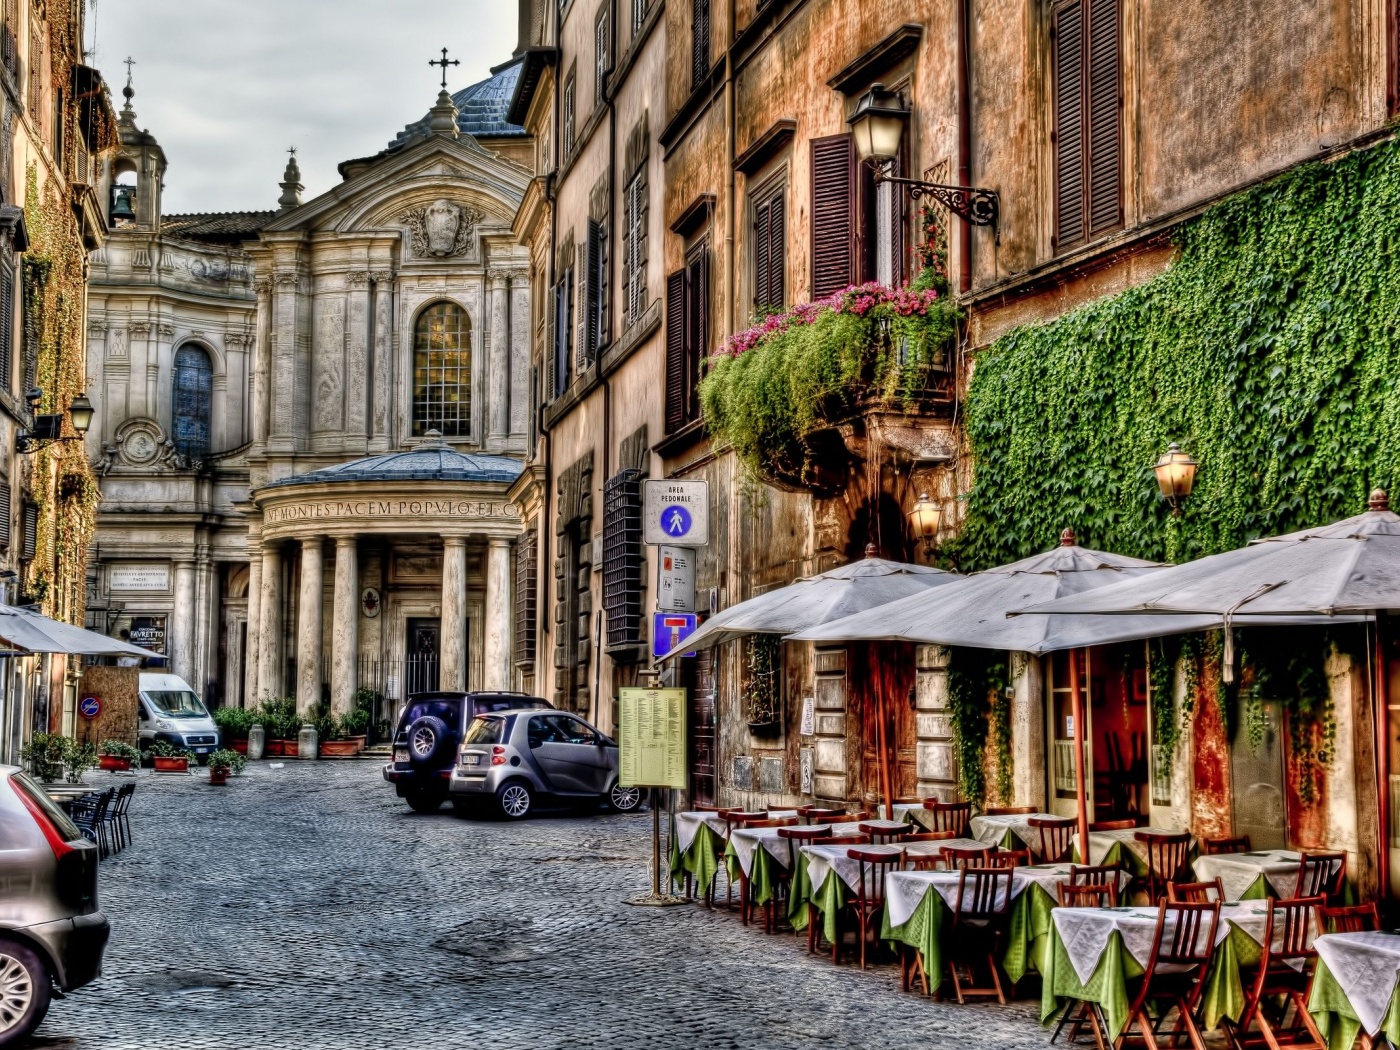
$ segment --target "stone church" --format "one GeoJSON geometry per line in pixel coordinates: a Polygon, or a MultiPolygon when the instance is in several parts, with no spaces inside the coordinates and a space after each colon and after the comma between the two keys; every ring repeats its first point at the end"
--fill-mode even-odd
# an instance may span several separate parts
{"type": "Polygon", "coordinates": [[[262,698],[294,695],[303,713],[325,699],[344,713],[362,688],[377,694],[383,718],[404,695],[417,690],[516,687],[511,657],[513,560],[520,515],[505,493],[522,471],[529,417],[531,305],[528,252],[512,235],[512,220],[534,172],[534,143],[505,117],[521,67],[514,63],[452,96],[444,88],[431,110],[373,157],[344,161],[336,188],[305,202],[295,154],[287,165],[276,210],[167,216],[160,205],[167,161],[154,135],[138,126],[129,81],[120,120],[121,148],[101,179],[113,233],[92,261],[87,370],[97,417],[88,439],[103,494],[89,584],[89,626],[167,653],[175,670],[215,703],[250,706],[262,698]]]}

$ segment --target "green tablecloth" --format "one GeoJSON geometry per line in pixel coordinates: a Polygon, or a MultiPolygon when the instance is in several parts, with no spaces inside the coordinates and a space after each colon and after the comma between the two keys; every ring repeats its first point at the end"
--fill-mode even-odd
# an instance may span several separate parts
{"type": "Polygon", "coordinates": [[[687,874],[693,877],[697,893],[703,896],[712,882],[719,869],[718,857],[724,839],[706,823],[701,823],[688,849],[681,853],[677,844],[673,820],[671,839],[670,872],[673,884],[679,885],[687,874]]]}
{"type": "Polygon", "coordinates": [[[822,915],[822,932],[829,943],[834,943],[837,936],[837,922],[840,910],[844,907],[847,899],[847,890],[841,879],[832,868],[828,870],[828,874],[819,891],[813,895],[808,868],[808,857],[799,851],[791,886],[788,915],[790,923],[795,931],[806,930],[808,923],[808,903],[822,915]]]}
{"type": "MultiPolygon", "coordinates": [[[[1310,1014],[1332,1050],[1350,1050],[1361,1029],[1361,1023],[1345,993],[1320,958],[1317,964],[1308,1006],[1310,1014]]],[[[1400,1046],[1400,986],[1396,986],[1379,1032],[1391,1046],[1400,1046]]]]}
{"type": "MultiPolygon", "coordinates": [[[[1110,1039],[1117,1039],[1129,1022],[1128,982],[1144,973],[1143,968],[1124,947],[1120,933],[1114,930],[1097,967],[1087,984],[1081,982],[1052,922],[1044,956],[1041,1019],[1047,1027],[1071,1000],[1089,1001],[1099,1005],[1108,1023],[1110,1039]]],[[[1237,1021],[1243,1010],[1245,998],[1239,968],[1259,960],[1262,948],[1247,934],[1232,925],[1229,934],[1217,949],[1208,974],[1202,1000],[1203,1017],[1205,1029],[1215,1028],[1223,1017],[1237,1021]]]]}
{"type": "MultiPolygon", "coordinates": [[[[779,862],[760,844],[755,844],[750,870],[747,877],[756,903],[764,906],[773,896],[775,889],[775,881],[774,873],[783,869],[779,862]]],[[[732,841],[725,848],[725,860],[731,879],[737,883],[743,875],[738,856],[732,841]]]]}

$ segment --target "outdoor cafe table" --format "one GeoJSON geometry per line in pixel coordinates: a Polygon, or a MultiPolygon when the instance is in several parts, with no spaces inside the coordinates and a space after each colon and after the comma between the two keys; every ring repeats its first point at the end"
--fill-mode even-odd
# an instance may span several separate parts
{"type": "Polygon", "coordinates": [[[931,811],[926,808],[921,801],[912,803],[895,803],[892,809],[892,819],[917,826],[925,830],[933,830],[931,811]]]}
{"type": "MultiPolygon", "coordinates": [[[[1165,835],[1181,834],[1166,829],[1146,827],[1107,831],[1089,831],[1089,866],[1114,865],[1125,868],[1135,876],[1142,877],[1148,873],[1147,844],[1135,838],[1140,833],[1151,833],[1165,835]]],[[[1073,855],[1077,859],[1083,856],[1078,834],[1072,837],[1073,855]]]]}
{"type": "MultiPolygon", "coordinates": [[[[792,870],[793,859],[790,840],[779,835],[780,827],[737,828],[732,831],[725,853],[731,876],[737,881],[741,872],[753,888],[756,904],[766,904],[773,894],[773,863],[785,870],[792,870]]],[[[862,835],[858,821],[830,825],[833,838],[862,835]]],[[[794,887],[797,880],[794,872],[794,887]]]]}
{"type": "Polygon", "coordinates": [[[1262,899],[1272,896],[1284,899],[1292,897],[1296,888],[1301,858],[1299,853],[1287,850],[1267,850],[1238,853],[1200,856],[1191,865],[1199,881],[1221,880],[1226,900],[1262,899]]]}
{"type": "Polygon", "coordinates": [[[1039,830],[1030,826],[1030,819],[1060,819],[1051,813],[1025,814],[979,815],[971,819],[970,828],[972,836],[986,844],[999,846],[1008,850],[1026,848],[1039,855],[1041,846],[1039,830]]]}
{"type": "MultiPolygon", "coordinates": [[[[1158,913],[1157,907],[1124,907],[1116,908],[1057,908],[1052,915],[1050,942],[1043,957],[1041,1021],[1048,1025],[1071,999],[1098,1003],[1108,1023],[1110,1039],[1117,1039],[1129,1021],[1128,981],[1142,974],[1152,949],[1158,913]]],[[[1223,903],[1214,954],[1207,977],[1201,1005],[1206,1029],[1216,1028],[1222,1017],[1237,1021],[1245,1004],[1240,968],[1258,961],[1271,902],[1259,901],[1223,903]]]]}
{"type": "Polygon", "coordinates": [[[670,869],[673,882],[680,882],[687,873],[694,878],[696,887],[702,891],[709,886],[718,870],[718,857],[728,831],[728,824],[714,811],[683,811],[674,814],[671,840],[670,869]]]}
{"type": "MultiPolygon", "coordinates": [[[[847,898],[847,894],[858,889],[859,862],[848,858],[849,847],[837,844],[819,843],[803,847],[792,882],[788,916],[794,930],[805,930],[808,919],[807,903],[811,903],[823,916],[822,932],[828,941],[835,940],[837,917],[847,898]],[[834,870],[836,878],[829,877],[834,870]]],[[[938,856],[945,847],[972,849],[985,849],[986,845],[971,839],[950,839],[928,842],[897,843],[883,846],[861,846],[863,850],[893,854],[903,850],[907,857],[938,856]]]]}
{"type": "Polygon", "coordinates": [[[1309,1011],[1332,1050],[1350,1049],[1361,1029],[1373,1037],[1383,1033],[1388,1046],[1400,1046],[1400,991],[1397,987],[1397,977],[1400,973],[1400,934],[1389,932],[1358,932],[1318,936],[1314,943],[1319,957],[1309,1002],[1309,1011]]]}
{"type": "MultiPolygon", "coordinates": [[[[938,989],[943,976],[944,941],[957,899],[960,871],[912,871],[891,874],[886,885],[886,909],[882,927],[882,939],[901,942],[918,950],[923,958],[931,989],[938,989]]],[[[1042,864],[1013,868],[1011,887],[1012,899],[1008,924],[1008,943],[1002,959],[1003,968],[1013,983],[1019,982],[1029,970],[1040,971],[1049,939],[1052,912],[1058,905],[1059,885],[1069,879],[1071,864],[1042,864]]],[[[1120,890],[1131,877],[1125,872],[1119,872],[1120,890]]]]}

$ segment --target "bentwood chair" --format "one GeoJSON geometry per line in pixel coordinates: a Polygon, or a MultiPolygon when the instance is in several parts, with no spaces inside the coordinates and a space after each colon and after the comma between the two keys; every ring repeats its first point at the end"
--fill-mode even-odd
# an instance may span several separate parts
{"type": "Polygon", "coordinates": [[[1029,850],[1007,850],[1003,849],[991,853],[989,859],[991,867],[1008,868],[1024,867],[1030,864],[1031,855],[1029,850]]]}
{"type": "Polygon", "coordinates": [[[1093,822],[1089,824],[1089,832],[1107,832],[1129,830],[1136,829],[1139,825],[1135,819],[1123,819],[1093,822]]]}
{"type": "Polygon", "coordinates": [[[1259,963],[1251,979],[1245,978],[1245,1005],[1237,1023],[1225,1020],[1224,1027],[1231,1044],[1237,1050],[1245,1050],[1247,1043],[1257,1046],[1260,1036],[1270,1048],[1286,1045],[1292,1050],[1326,1050],[1326,1044],[1306,1007],[1318,956],[1312,944],[1315,911],[1326,904],[1322,895],[1308,898],[1274,902],[1267,919],[1259,963]],[[1285,1025],[1290,1002],[1294,1008],[1291,1025],[1285,1025]],[[1258,1026],[1259,1035],[1251,1037],[1250,1026],[1258,1026]],[[1265,1003],[1276,1004],[1266,1010],[1265,1003]],[[1281,1001],[1284,1010],[1276,1008],[1281,1001]]]}
{"type": "Polygon", "coordinates": [[[814,825],[827,825],[857,822],[871,819],[871,814],[868,810],[855,813],[840,812],[812,817],[810,823],[814,825]]]}
{"type": "Polygon", "coordinates": [[[886,826],[879,822],[861,822],[858,826],[863,833],[869,834],[873,843],[882,844],[905,840],[914,830],[912,825],[906,824],[901,824],[897,827],[886,826]]]}
{"type": "Polygon", "coordinates": [[[1191,839],[1187,833],[1164,833],[1139,831],[1135,836],[1136,840],[1144,843],[1147,849],[1147,865],[1146,886],[1150,903],[1156,903],[1166,892],[1166,887],[1170,882],[1184,881],[1183,877],[1187,871],[1187,861],[1191,839]]]}
{"type": "MultiPolygon", "coordinates": [[[[743,830],[768,828],[779,829],[795,826],[799,819],[795,817],[779,818],[769,818],[765,815],[762,819],[748,819],[740,821],[736,827],[743,830]]],[[[751,918],[754,903],[750,878],[741,869],[739,878],[740,886],[740,905],[741,923],[747,926],[751,918]]]]}
{"type": "MultiPolygon", "coordinates": [[[[832,834],[830,826],[787,826],[778,828],[778,837],[788,840],[791,860],[788,867],[775,875],[774,893],[765,906],[765,932],[775,932],[779,914],[778,906],[780,900],[790,900],[792,883],[797,869],[801,847],[818,841],[831,840],[832,834]]],[[[811,920],[811,906],[809,903],[809,951],[811,947],[811,932],[815,925],[811,920]]]]}
{"type": "Polygon", "coordinates": [[[919,849],[910,851],[909,847],[931,842],[945,841],[954,837],[951,832],[926,832],[908,835],[900,840],[900,845],[905,847],[907,852],[907,866],[909,870],[942,870],[944,863],[941,849],[935,848],[927,850],[919,849]]]}
{"type": "Polygon", "coordinates": [[[1380,923],[1377,907],[1374,901],[1359,905],[1339,907],[1322,906],[1319,911],[1321,925],[1324,933],[1344,933],[1373,932],[1380,929],[1380,923]]]}
{"type": "Polygon", "coordinates": [[[1072,851],[1072,841],[1076,828],[1076,821],[1071,818],[1048,818],[1031,816],[1028,821],[1028,826],[1039,831],[1039,859],[1046,863],[1059,863],[1070,859],[1072,851]]]}
{"type": "MultiPolygon", "coordinates": [[[[888,873],[903,869],[905,857],[903,850],[892,851],[878,851],[856,847],[848,850],[847,856],[858,863],[858,879],[855,893],[847,901],[847,907],[856,915],[859,946],[860,969],[865,969],[867,944],[874,941],[877,947],[880,927],[878,919],[883,915],[886,897],[886,884],[888,873]]],[[[832,946],[833,962],[838,962],[841,937],[838,924],[837,937],[832,946]]],[[[833,871],[828,878],[837,877],[833,871]]]]}
{"type": "Polygon", "coordinates": [[[970,867],[991,867],[991,857],[996,852],[995,848],[990,846],[978,848],[945,846],[941,852],[942,861],[947,870],[964,870],[970,867]]]}
{"type": "Polygon", "coordinates": [[[1177,1046],[1179,1030],[1184,1027],[1193,1050],[1207,1050],[1195,1016],[1214,952],[1221,903],[1175,903],[1163,901],[1159,908],[1152,948],[1144,973],[1130,987],[1129,1023],[1117,1045],[1123,1045],[1135,1025],[1148,1050],[1158,1047],[1157,1029],[1161,1018],[1173,1006],[1178,1010],[1177,1030],[1170,1039],[1170,1045],[1177,1046]],[[1155,1022],[1149,1012],[1149,1002],[1162,1012],[1155,1022]]]}
{"type": "Polygon", "coordinates": [[[982,811],[982,815],[989,816],[1030,815],[1038,812],[1037,807],[1031,806],[1025,806],[1023,807],[987,807],[982,811]]]}
{"type": "Polygon", "coordinates": [[[953,831],[956,837],[967,837],[971,817],[971,802],[951,803],[944,803],[935,799],[926,799],[923,804],[925,809],[929,811],[933,831],[953,831]]]}
{"type": "Polygon", "coordinates": [[[1003,1006],[1006,1001],[997,960],[1011,905],[1012,870],[1008,868],[972,867],[961,870],[956,905],[953,912],[950,942],[952,946],[948,966],[957,1000],[961,1006],[968,996],[995,996],[1003,1006]],[[981,987],[975,983],[975,967],[984,963],[990,973],[991,985],[981,987]]]}
{"type": "Polygon", "coordinates": [[[1244,835],[1242,836],[1215,838],[1205,838],[1200,841],[1202,854],[1207,856],[1250,852],[1252,848],[1250,836],[1244,835]]]}
{"type": "Polygon", "coordinates": [[[1200,882],[1175,882],[1166,884],[1167,901],[1177,903],[1210,903],[1214,901],[1225,902],[1223,886],[1220,879],[1200,882]]]}
{"type": "Polygon", "coordinates": [[[1342,851],[1301,852],[1298,877],[1292,899],[1303,899],[1323,895],[1330,904],[1340,897],[1346,871],[1346,853],[1342,851]]]}
{"type": "Polygon", "coordinates": [[[1089,866],[1071,865],[1067,882],[1071,886],[1078,886],[1108,884],[1113,885],[1116,889],[1120,886],[1122,870],[1118,865],[1101,865],[1089,866]]]}

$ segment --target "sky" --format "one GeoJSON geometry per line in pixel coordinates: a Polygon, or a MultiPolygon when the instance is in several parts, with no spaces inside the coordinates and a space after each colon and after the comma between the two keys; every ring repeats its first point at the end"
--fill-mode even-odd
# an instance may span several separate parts
{"type": "Polygon", "coordinates": [[[515,0],[88,0],[86,44],[90,62],[102,71],[120,110],[128,56],[132,58],[137,124],[158,139],[169,161],[163,201],[164,213],[275,209],[289,146],[296,146],[307,201],[338,183],[337,163],[378,153],[406,124],[421,118],[435,101],[442,72],[427,65],[445,47],[462,65],[448,69],[449,90],[456,91],[489,76],[490,67],[508,60],[516,44],[518,18],[515,0]]]}

